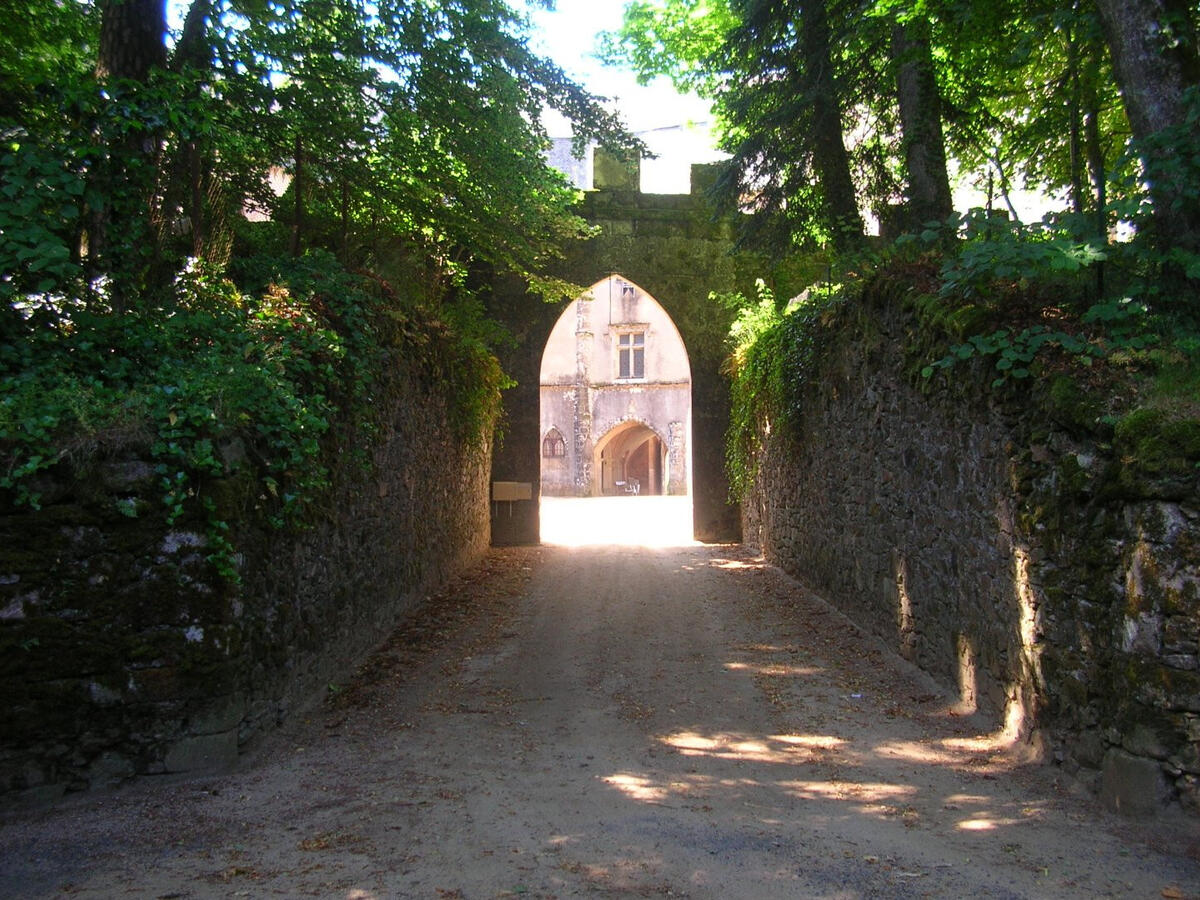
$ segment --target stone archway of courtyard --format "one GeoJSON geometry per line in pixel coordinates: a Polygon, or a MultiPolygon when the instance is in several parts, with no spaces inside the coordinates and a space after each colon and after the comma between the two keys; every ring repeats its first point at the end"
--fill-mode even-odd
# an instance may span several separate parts
{"type": "Polygon", "coordinates": [[[616,272],[595,283],[562,310],[547,339],[542,356],[539,379],[541,538],[547,542],[587,542],[589,535],[597,541],[623,542],[650,518],[659,522],[646,535],[691,533],[691,372],[687,349],[671,317],[647,291],[616,272]],[[638,506],[612,507],[613,500],[638,506]],[[672,502],[648,500],[669,497],[672,502]]]}
{"type": "Polygon", "coordinates": [[[613,427],[597,441],[593,456],[592,470],[593,474],[592,495],[607,496],[626,494],[637,496],[657,496],[670,493],[671,487],[676,487],[675,494],[686,494],[686,484],[682,490],[677,487],[686,477],[686,462],[682,463],[668,452],[668,443],[652,428],[640,421],[627,421],[613,427]],[[674,462],[675,472],[670,470],[674,462]]]}
{"type": "MultiPolygon", "coordinates": [[[[563,320],[564,310],[581,311],[576,297],[550,302],[520,278],[486,277],[480,283],[485,312],[512,337],[495,350],[503,368],[515,383],[504,391],[502,428],[492,446],[490,523],[491,541],[496,546],[540,543],[542,499],[568,499],[553,478],[587,486],[590,500],[687,502],[696,541],[729,543],[741,539],[740,509],[730,498],[724,449],[730,407],[729,382],[722,369],[733,308],[713,301],[713,295],[752,291],[762,261],[735,251],[733,220],[715,215],[705,193],[718,174],[712,167],[693,166],[690,194],[652,194],[637,192],[635,176],[613,184],[607,175],[582,195],[578,213],[595,229],[588,239],[570,244],[546,274],[571,284],[594,287],[589,326],[563,320]],[[617,369],[614,381],[624,381],[632,390],[634,409],[608,396],[617,385],[574,384],[580,361],[594,369],[592,353],[577,361],[571,350],[558,389],[565,403],[579,403],[586,419],[589,447],[582,448],[566,414],[547,427],[541,420],[540,370],[551,331],[563,327],[585,339],[590,328],[593,345],[601,342],[599,324],[608,327],[610,303],[614,314],[624,312],[624,303],[648,296],[669,315],[671,333],[681,335],[690,372],[690,407],[677,433],[656,424],[654,409],[669,389],[658,385],[652,357],[659,347],[651,334],[630,326],[611,341],[610,350],[595,366],[617,369]],[[638,422],[652,429],[668,450],[661,496],[639,494],[605,494],[590,488],[592,475],[603,464],[593,456],[598,442],[624,422],[638,422]],[[669,472],[675,460],[687,458],[686,477],[672,479],[669,472]],[[621,357],[628,359],[628,376],[620,378],[621,357]],[[636,369],[639,354],[646,369],[639,380],[636,369]],[[671,449],[677,441],[683,454],[671,449]]],[[[611,322],[627,326],[646,324],[640,315],[623,320],[615,315],[611,322]]]]}

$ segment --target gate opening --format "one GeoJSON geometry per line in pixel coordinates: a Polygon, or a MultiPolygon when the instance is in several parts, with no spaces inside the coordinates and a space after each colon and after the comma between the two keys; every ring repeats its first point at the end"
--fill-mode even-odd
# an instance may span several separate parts
{"type": "Polygon", "coordinates": [[[552,543],[563,540],[558,527],[570,518],[571,542],[626,543],[633,530],[628,523],[635,515],[633,508],[608,507],[615,503],[636,503],[644,516],[658,517],[672,511],[671,541],[678,541],[679,523],[686,520],[687,540],[691,541],[691,370],[686,349],[672,318],[654,298],[628,279],[614,273],[595,284],[565,308],[551,331],[543,354],[540,373],[542,541],[552,543]],[[593,505],[557,503],[567,499],[592,501],[593,505]],[[593,524],[595,540],[583,538],[593,524]]]}

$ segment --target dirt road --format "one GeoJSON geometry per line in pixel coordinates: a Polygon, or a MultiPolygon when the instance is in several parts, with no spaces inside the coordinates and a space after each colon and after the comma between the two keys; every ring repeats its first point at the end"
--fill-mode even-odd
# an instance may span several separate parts
{"type": "Polygon", "coordinates": [[[0,829],[0,893],[13,897],[328,897],[346,900],[455,897],[680,896],[720,898],[997,897],[1200,897],[1197,832],[1179,821],[1153,831],[1104,813],[1056,784],[1054,768],[1022,765],[971,719],[949,714],[951,700],[798,586],[737,548],[696,546],[671,549],[563,548],[500,551],[397,632],[382,650],[305,719],[263,741],[238,772],[220,777],[141,784],[7,820],[0,829]]]}

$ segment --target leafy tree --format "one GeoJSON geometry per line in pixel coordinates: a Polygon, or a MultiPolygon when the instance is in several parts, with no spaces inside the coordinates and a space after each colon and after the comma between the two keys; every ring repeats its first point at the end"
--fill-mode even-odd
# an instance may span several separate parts
{"type": "Polygon", "coordinates": [[[783,234],[804,228],[826,233],[838,249],[847,249],[861,239],[864,230],[843,137],[841,92],[832,54],[830,27],[824,2],[739,2],[730,5],[740,23],[726,34],[720,54],[727,72],[758,73],[733,87],[733,80],[718,95],[728,131],[724,147],[732,152],[735,197],[753,195],[761,232],[783,234]],[[782,221],[791,225],[782,229],[768,224],[782,221]]]}
{"type": "Polygon", "coordinates": [[[502,375],[461,281],[468,266],[480,263],[544,286],[539,274],[548,257],[585,228],[573,209],[576,193],[545,161],[541,110],[552,106],[577,122],[577,133],[623,151],[643,148],[597,100],[527,48],[524,21],[502,0],[304,0],[192,0],[179,36],[167,36],[161,0],[29,0],[30,12],[0,6],[12,28],[0,37],[0,493],[36,504],[29,476],[57,462],[61,447],[101,428],[149,435],[170,520],[190,510],[209,517],[209,539],[222,570],[231,571],[231,549],[202,485],[227,469],[215,449],[235,436],[252,448],[244,463],[284,511],[304,509],[328,479],[322,437],[338,418],[370,436],[379,366],[397,353],[443,389],[460,437],[484,436],[497,411],[502,375]],[[280,197],[271,188],[271,175],[291,182],[280,197]]]}
{"type": "Polygon", "coordinates": [[[829,241],[843,251],[859,243],[863,232],[862,207],[886,205],[907,180],[918,221],[949,213],[949,192],[941,134],[939,98],[923,13],[883,0],[768,3],[757,0],[730,0],[720,5],[689,0],[665,0],[653,7],[644,2],[632,5],[620,35],[608,41],[608,54],[636,64],[644,76],[666,74],[682,86],[695,86],[714,99],[724,129],[723,146],[733,157],[726,189],[734,200],[753,197],[752,239],[784,252],[795,242],[829,241]],[[695,38],[688,29],[696,19],[708,19],[695,38]],[[899,130],[906,129],[906,154],[900,156],[899,130]],[[854,133],[853,147],[847,148],[846,134],[854,133]]]}
{"type": "Polygon", "coordinates": [[[1200,16],[1195,4],[1180,0],[1095,0],[1111,53],[1132,131],[1144,164],[1154,202],[1154,214],[1161,246],[1174,247],[1200,253],[1200,144],[1195,135],[1200,112],[1200,49],[1197,42],[1197,20],[1200,16]]]}
{"type": "MultiPolygon", "coordinates": [[[[1051,0],[1017,3],[1005,0],[967,4],[943,3],[933,20],[948,150],[963,172],[974,173],[977,183],[1007,201],[1011,188],[1025,186],[1067,196],[1074,212],[1102,213],[1107,200],[1106,184],[1122,152],[1128,129],[1112,77],[1098,21],[1090,2],[1051,0]]],[[[1103,234],[1107,226],[1095,217],[1093,230],[1103,234]]]]}
{"type": "MultiPolygon", "coordinates": [[[[28,25],[55,60],[21,61],[18,46],[2,44],[4,83],[23,86],[7,104],[3,128],[22,164],[5,167],[8,177],[40,179],[40,200],[53,210],[77,209],[70,221],[45,219],[79,269],[59,272],[54,291],[117,310],[154,307],[189,254],[221,262],[228,255],[239,209],[248,202],[270,210],[277,225],[286,225],[293,255],[313,245],[333,248],[348,265],[369,265],[390,247],[407,243],[410,257],[452,275],[456,262],[476,257],[506,270],[532,275],[562,239],[580,233],[569,185],[543,162],[542,108],[551,105],[579,123],[578,133],[624,149],[641,149],[599,102],[526,48],[523,21],[502,0],[473,0],[444,4],[331,0],[193,0],[181,34],[168,55],[163,0],[104,0],[91,9],[73,1],[47,4],[46,21],[28,25]],[[264,190],[271,167],[283,168],[291,178],[290,192],[277,202],[264,190]],[[95,56],[86,70],[70,38],[86,31],[95,56]],[[70,174],[55,196],[43,171],[52,161],[70,174]],[[71,64],[71,77],[53,83],[48,73],[71,64]]],[[[50,289],[48,262],[18,233],[11,252],[39,255],[1,258],[13,296],[50,289]]]]}

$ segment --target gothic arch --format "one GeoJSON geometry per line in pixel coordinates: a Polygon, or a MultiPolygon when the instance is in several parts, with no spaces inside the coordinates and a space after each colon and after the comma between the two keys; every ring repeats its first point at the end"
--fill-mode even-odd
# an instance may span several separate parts
{"type": "Polygon", "coordinates": [[[565,440],[560,430],[555,426],[551,426],[549,430],[545,432],[542,441],[542,455],[543,459],[549,459],[562,458],[566,456],[565,445],[565,440]]]}
{"type": "Polygon", "coordinates": [[[542,493],[551,496],[608,495],[629,492],[631,484],[652,493],[689,494],[690,490],[691,373],[689,357],[678,328],[664,308],[640,286],[616,273],[601,279],[564,308],[552,328],[543,351],[539,377],[541,434],[546,435],[551,427],[562,426],[567,457],[563,466],[549,468],[544,457],[541,474],[542,493]]]}
{"type": "Polygon", "coordinates": [[[669,488],[669,443],[654,427],[637,418],[627,418],[615,424],[605,432],[595,444],[593,471],[594,475],[593,494],[608,495],[625,493],[655,495],[666,493],[669,488]]]}

